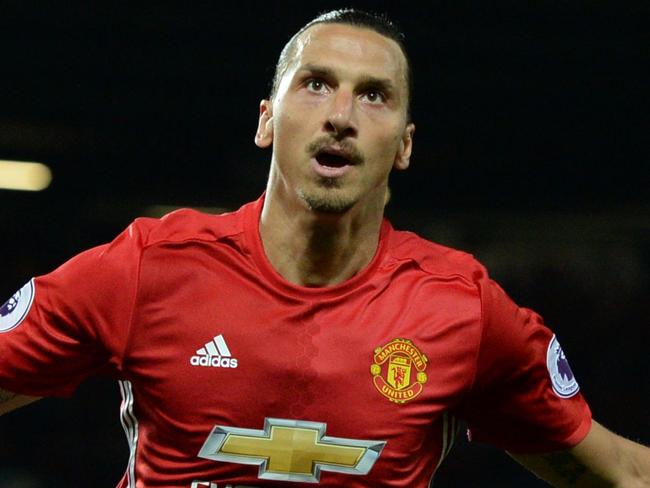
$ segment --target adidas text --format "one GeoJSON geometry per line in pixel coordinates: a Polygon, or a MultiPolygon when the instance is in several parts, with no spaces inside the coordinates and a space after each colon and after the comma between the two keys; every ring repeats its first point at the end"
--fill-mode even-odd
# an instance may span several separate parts
{"type": "Polygon", "coordinates": [[[237,368],[238,364],[237,359],[233,357],[223,335],[219,334],[195,352],[197,353],[191,357],[190,361],[191,365],[196,366],[223,368],[237,368]]]}
{"type": "Polygon", "coordinates": [[[238,363],[236,358],[230,358],[218,356],[201,356],[195,355],[191,357],[190,363],[194,366],[214,367],[229,368],[237,368],[238,363]]]}

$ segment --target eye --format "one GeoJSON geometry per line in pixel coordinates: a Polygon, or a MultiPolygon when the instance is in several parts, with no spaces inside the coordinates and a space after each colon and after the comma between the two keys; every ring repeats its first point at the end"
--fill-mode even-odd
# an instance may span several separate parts
{"type": "Polygon", "coordinates": [[[362,99],[372,104],[380,104],[386,102],[386,97],[381,91],[371,90],[366,92],[362,95],[362,99]]]}
{"type": "Polygon", "coordinates": [[[308,90],[315,93],[324,93],[327,89],[327,85],[323,80],[315,78],[311,78],[306,81],[305,85],[308,90]]]}

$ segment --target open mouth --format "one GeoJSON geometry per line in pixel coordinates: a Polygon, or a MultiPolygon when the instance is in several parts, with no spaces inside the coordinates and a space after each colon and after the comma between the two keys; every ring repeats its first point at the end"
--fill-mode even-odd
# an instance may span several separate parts
{"type": "Polygon", "coordinates": [[[352,164],[349,158],[343,155],[331,153],[326,151],[321,151],[316,154],[315,158],[318,163],[323,166],[334,168],[340,168],[352,164]]]}

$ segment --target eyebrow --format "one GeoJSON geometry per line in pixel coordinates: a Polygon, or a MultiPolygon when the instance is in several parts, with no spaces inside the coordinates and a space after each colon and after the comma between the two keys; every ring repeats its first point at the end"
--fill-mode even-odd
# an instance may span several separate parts
{"type": "MultiPolygon", "coordinates": [[[[387,78],[380,78],[368,75],[364,75],[360,79],[358,83],[362,88],[366,89],[370,88],[375,89],[380,89],[391,92],[395,92],[395,86],[392,80],[387,78]]],[[[299,67],[297,71],[308,71],[316,75],[327,77],[334,77],[335,71],[328,67],[309,63],[299,67]]]]}

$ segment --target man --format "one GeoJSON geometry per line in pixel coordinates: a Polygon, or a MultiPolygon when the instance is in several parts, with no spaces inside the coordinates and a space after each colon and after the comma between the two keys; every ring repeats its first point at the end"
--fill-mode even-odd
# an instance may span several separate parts
{"type": "Polygon", "coordinates": [[[52,273],[28,282],[0,310],[0,408],[6,412],[43,395],[69,395],[82,380],[95,373],[119,378],[123,396],[122,421],[131,445],[130,464],[119,486],[229,487],[264,486],[427,487],[452,444],[460,416],[468,421],[472,437],[502,447],[524,465],[557,486],[650,487],[650,450],[614,435],[593,421],[558,341],[532,311],[516,307],[472,257],[395,230],[383,218],[389,172],[408,168],[415,127],[409,118],[410,72],[401,37],[389,21],[366,13],[347,10],[321,15],[296,34],[280,55],[271,98],[261,101],[256,145],[273,149],[267,193],[231,215],[209,216],[184,209],[160,220],[139,219],[112,243],[82,253],[52,273]]]}

